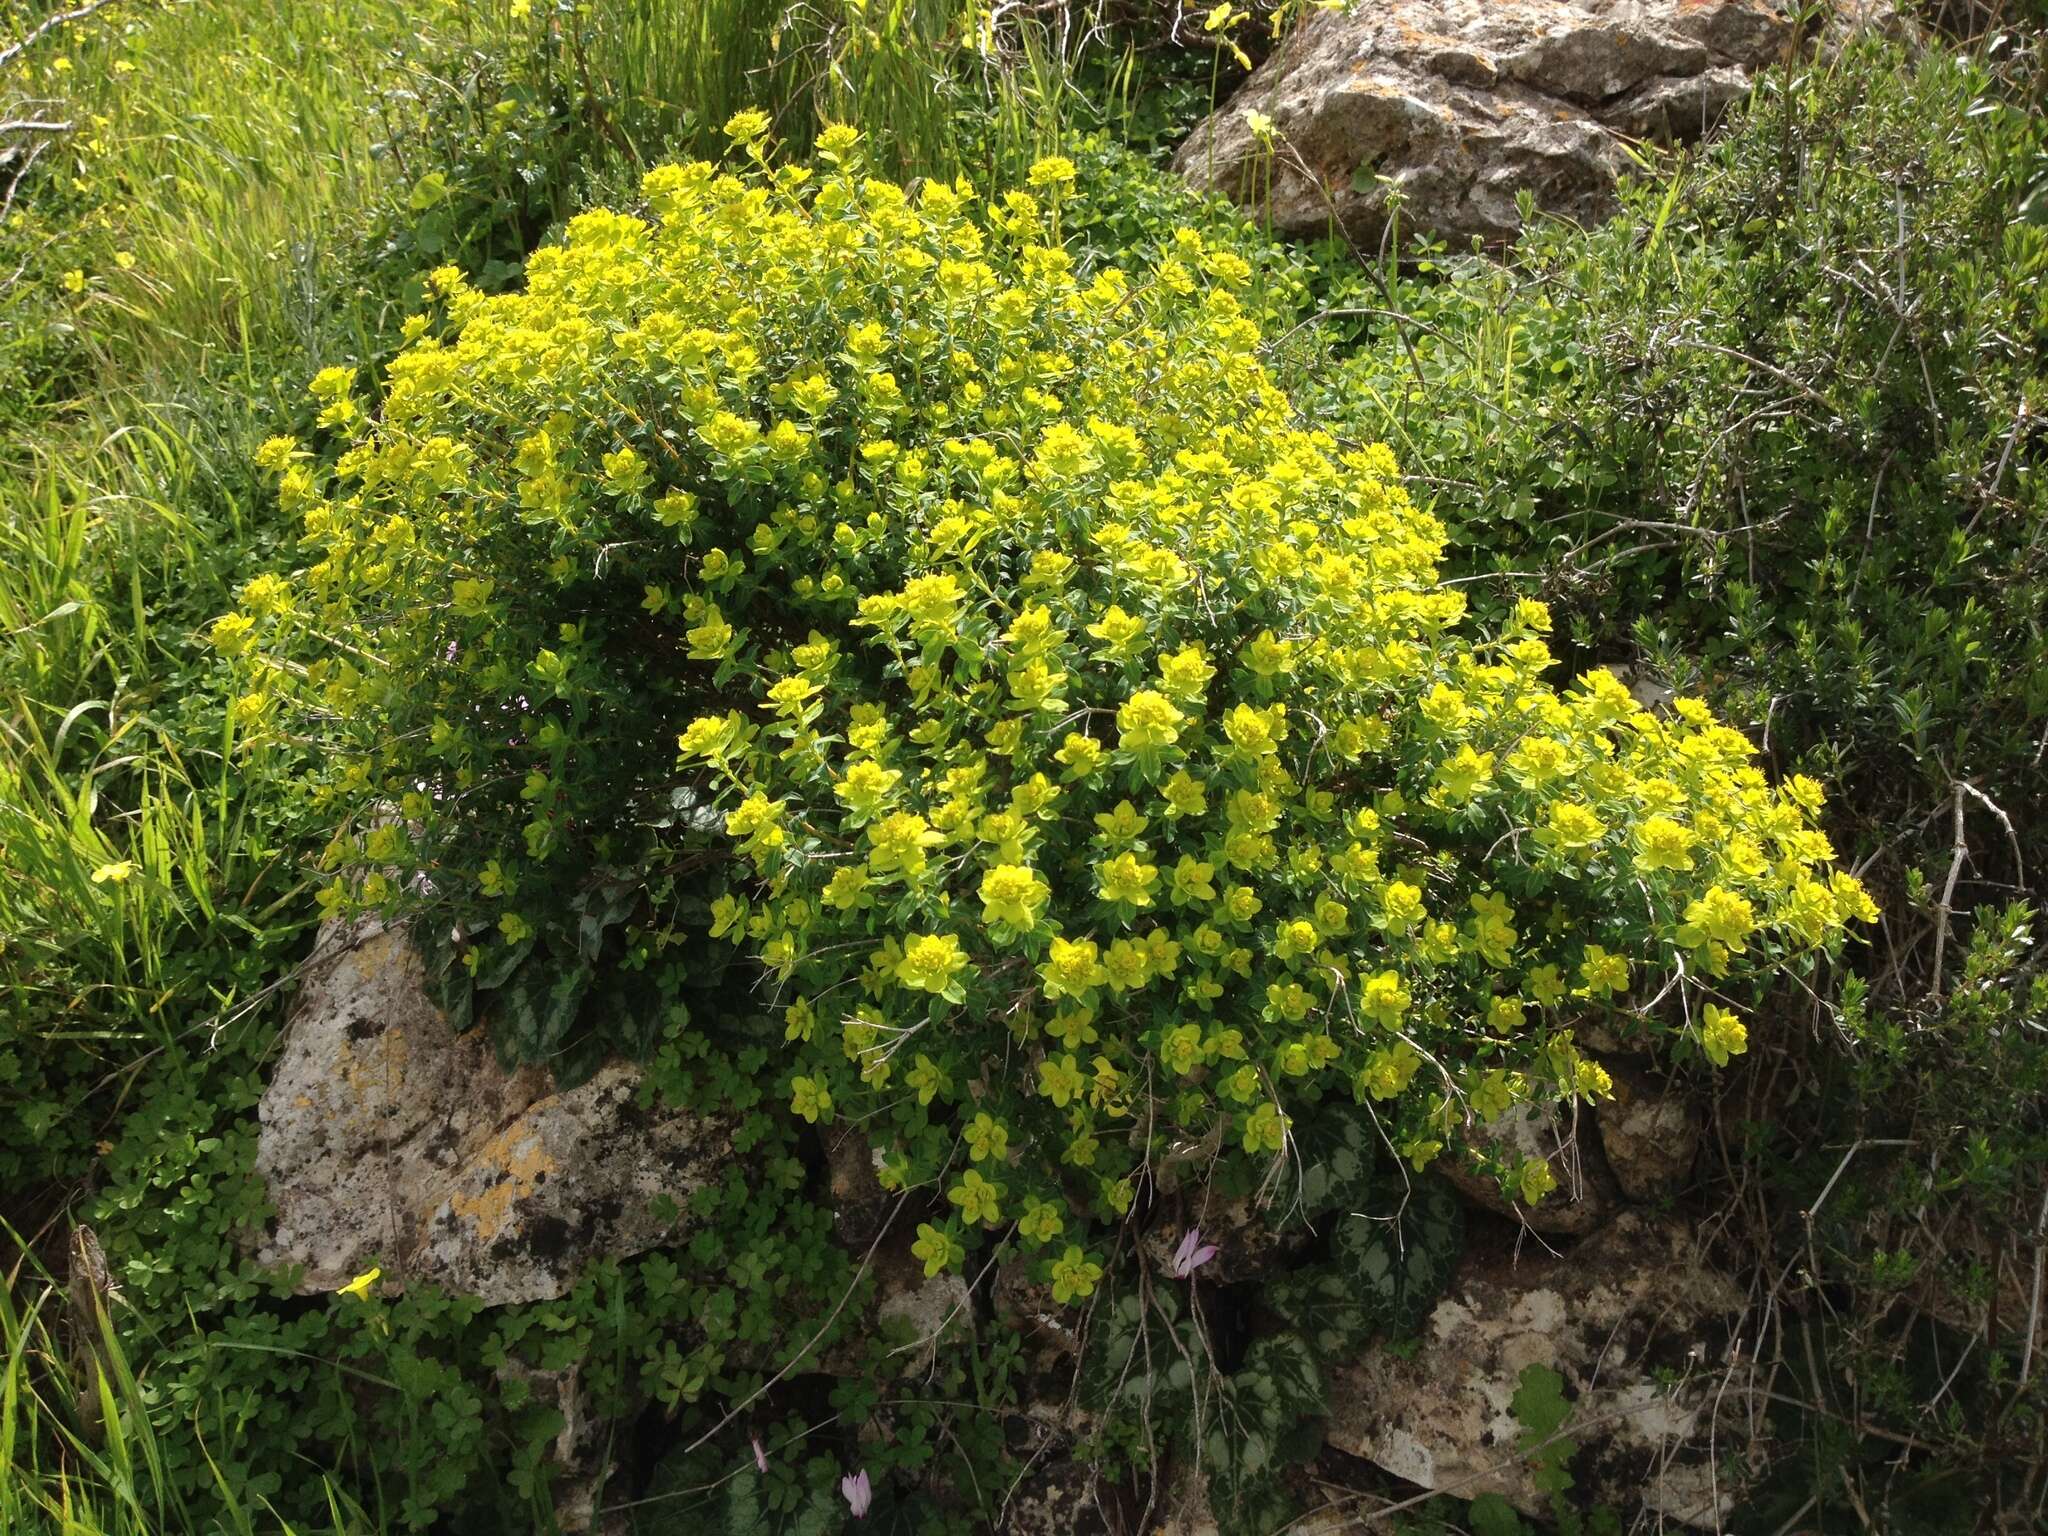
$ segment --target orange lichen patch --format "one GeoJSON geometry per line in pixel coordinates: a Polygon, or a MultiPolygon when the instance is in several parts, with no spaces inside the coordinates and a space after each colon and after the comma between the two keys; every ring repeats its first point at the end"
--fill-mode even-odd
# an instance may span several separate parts
{"type": "Polygon", "coordinates": [[[546,1177],[559,1173],[559,1166],[530,1128],[516,1124],[492,1137],[475,1155],[475,1176],[490,1180],[486,1188],[473,1193],[459,1188],[450,1195],[448,1205],[453,1215],[471,1226],[479,1242],[488,1243],[504,1230],[517,1203],[532,1194],[546,1177]]]}

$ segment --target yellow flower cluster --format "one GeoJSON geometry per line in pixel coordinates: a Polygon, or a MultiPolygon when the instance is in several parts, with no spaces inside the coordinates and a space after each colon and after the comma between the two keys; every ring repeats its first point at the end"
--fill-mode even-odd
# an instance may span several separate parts
{"type": "MultiPolygon", "coordinates": [[[[1183,229],[1151,271],[1085,270],[1058,234],[1071,166],[985,202],[966,184],[905,188],[861,176],[856,138],[839,130],[827,169],[667,165],[644,179],[649,218],[593,211],[532,259],[523,291],[489,298],[439,273],[437,317],[393,363],[380,418],[366,419],[342,378],[319,385],[343,449],[316,471],[288,443],[265,451],[300,487],[312,564],[283,603],[214,631],[234,656],[289,633],[349,637],[303,671],[318,707],[365,727],[354,787],[372,796],[434,782],[418,846],[438,888],[475,902],[473,967],[496,975],[498,945],[575,942],[593,868],[642,880],[628,941],[678,958],[705,935],[747,947],[789,1028],[779,1092],[807,1120],[858,1112],[899,1145],[892,1178],[934,1180],[971,1121],[977,1167],[949,1191],[970,1226],[1028,1211],[1048,1242],[1063,1208],[1115,1215],[1152,1152],[1185,1137],[1270,1159],[1313,1105],[1374,1117],[1418,1167],[1521,1099],[1605,1091],[1572,1031],[1588,1015],[1660,998],[1654,1021],[1723,1062],[1747,1039],[1732,1011],[1682,1006],[1694,993],[1828,947],[1870,907],[1813,825],[1817,789],[1768,783],[1747,740],[1689,699],[1653,714],[1602,670],[1556,687],[1543,606],[1524,601],[1496,634],[1465,634],[1463,598],[1437,580],[1444,531],[1411,503],[1385,447],[1347,447],[1298,419],[1264,368],[1238,293],[1245,264],[1183,229]],[[710,923],[673,873],[724,856],[710,923]]],[[[1080,1295],[1093,1267],[1077,1247],[1060,1260],[1061,1286],[1080,1295]]],[[[928,1262],[953,1262],[957,1243],[931,1228],[928,1262]]]]}

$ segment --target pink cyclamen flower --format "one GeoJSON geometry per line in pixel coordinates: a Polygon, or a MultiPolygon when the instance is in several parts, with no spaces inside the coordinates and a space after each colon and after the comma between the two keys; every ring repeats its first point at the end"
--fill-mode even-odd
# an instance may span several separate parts
{"type": "Polygon", "coordinates": [[[1172,1273],[1175,1278],[1188,1279],[1195,1271],[1215,1258],[1219,1251],[1216,1245],[1202,1245],[1200,1227],[1192,1227],[1184,1235],[1176,1251],[1172,1264],[1172,1273]]]}
{"type": "Polygon", "coordinates": [[[863,1469],[855,1474],[841,1478],[841,1491],[848,1503],[853,1517],[857,1519],[864,1519],[868,1513],[872,1502],[872,1490],[867,1472],[863,1469]]]}
{"type": "Polygon", "coordinates": [[[758,1436],[752,1436],[751,1442],[755,1463],[758,1471],[763,1474],[767,1473],[769,1469],[768,1459],[765,1451],[758,1436]]]}

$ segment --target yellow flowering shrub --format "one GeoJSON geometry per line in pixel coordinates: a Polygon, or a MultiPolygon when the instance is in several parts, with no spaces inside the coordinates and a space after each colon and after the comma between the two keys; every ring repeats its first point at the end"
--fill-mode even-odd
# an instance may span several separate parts
{"type": "MultiPolygon", "coordinates": [[[[1073,168],[1053,159],[1004,195],[863,179],[854,135],[831,131],[817,168],[683,164],[646,175],[646,215],[592,211],[532,259],[524,291],[492,299],[447,272],[373,413],[346,376],[318,379],[334,450],[266,449],[314,560],[285,595],[220,622],[214,640],[250,668],[252,733],[321,722],[335,745],[321,789],[350,811],[328,904],[428,904],[450,941],[451,976],[523,1055],[648,1039],[697,985],[724,987],[701,1029],[757,1030],[765,1088],[807,1121],[857,1115],[886,1151],[889,1182],[932,1187],[920,1252],[932,1266],[961,1262],[960,1234],[1019,1226],[1073,1297],[1094,1285],[1087,1224],[1122,1214],[1154,1161],[1193,1146],[1252,1170],[1272,1166],[1310,1106],[1343,1105],[1418,1168],[1518,1102],[1605,1093],[1574,1026],[1616,1012],[1721,1063],[1744,1046],[1737,982],[1833,946],[1869,903],[1812,824],[1818,788],[1767,783],[1749,743],[1690,700],[1653,715],[1605,671],[1554,684],[1544,607],[1524,601],[1499,633],[1468,634],[1462,597],[1437,578],[1443,530],[1409,502],[1388,449],[1343,446],[1298,417],[1268,374],[1236,292],[1245,264],[1186,230],[1148,271],[1079,270],[1059,231],[1073,168]]],[[[1532,1199],[1543,1174],[1497,1170],[1532,1199]]]]}

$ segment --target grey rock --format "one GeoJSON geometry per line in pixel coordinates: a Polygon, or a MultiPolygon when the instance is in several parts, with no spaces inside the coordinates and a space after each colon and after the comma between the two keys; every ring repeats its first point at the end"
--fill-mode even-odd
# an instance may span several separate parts
{"type": "Polygon", "coordinates": [[[1867,35],[1874,35],[1895,41],[1917,52],[1927,44],[1928,33],[1913,13],[1890,0],[1834,0],[1824,17],[1815,52],[1821,58],[1832,63],[1848,46],[1867,35]]]}
{"type": "Polygon", "coordinates": [[[1475,1148],[1513,1163],[1540,1158],[1548,1162],[1557,1187],[1534,1205],[1506,1196],[1494,1176],[1446,1157],[1437,1167],[1467,1201],[1523,1222],[1534,1231],[1548,1235],[1571,1236],[1588,1234],[1604,1224],[1617,1206],[1616,1193],[1599,1163],[1582,1155],[1584,1129],[1556,1106],[1531,1104],[1512,1107],[1490,1126],[1475,1126],[1469,1131],[1475,1148]]]}
{"type": "Polygon", "coordinates": [[[1205,1480],[1191,1463],[1183,1462],[1178,1466],[1166,1499],[1165,1519],[1160,1528],[1161,1536],[1219,1536],[1219,1528],[1210,1505],[1205,1480]]]}
{"type": "Polygon", "coordinates": [[[1542,17],[1537,35],[1504,56],[1505,72],[1513,80],[1565,100],[1596,107],[1656,77],[1692,75],[1707,66],[1709,55],[1705,45],[1663,28],[1586,15],[1563,21],[1542,17]]]}
{"type": "Polygon", "coordinates": [[[1467,1498],[1495,1492],[1531,1516],[1547,1514],[1547,1497],[1536,1488],[1511,1405],[1523,1371],[1534,1364],[1560,1373],[1574,1409],[1563,1431],[1580,1447],[1569,1463],[1578,1504],[1646,1512],[1657,1523],[1715,1528],[1741,1492],[1742,1470],[1728,1450],[1744,1439],[1732,1421],[1716,1425],[1716,1411],[1733,1416],[1746,1398],[1727,1343],[1740,1321],[1745,1299],[1739,1287],[1708,1263],[1683,1224],[1630,1211],[1564,1255],[1471,1255],[1423,1328],[1420,1347],[1405,1359],[1380,1349],[1330,1371],[1330,1444],[1418,1486],[1467,1498]]]}
{"type": "Polygon", "coordinates": [[[1228,103],[1195,131],[1176,157],[1176,169],[1196,185],[1268,209],[1277,226],[1291,234],[1318,235],[1335,223],[1360,244],[1377,243],[1389,219],[1390,191],[1401,194],[1404,224],[1455,241],[1512,239],[1522,225],[1518,199],[1526,191],[1543,211],[1588,223],[1612,211],[1616,183],[1630,165],[1625,138],[1696,139],[1746,92],[1755,71],[1783,55],[1796,41],[1794,23],[1770,0],[1385,0],[1309,14],[1228,103]],[[1270,143],[1261,141],[1257,118],[1271,122],[1270,143]]]}
{"type": "Polygon", "coordinates": [[[611,1437],[611,1421],[593,1414],[583,1388],[581,1366],[573,1365],[558,1369],[544,1369],[510,1358],[495,1371],[502,1394],[552,1406],[562,1417],[562,1425],[544,1458],[557,1528],[567,1536],[614,1536],[627,1530],[626,1518],[620,1513],[602,1514],[599,1506],[611,1468],[607,1458],[611,1437]]]}
{"type": "Polygon", "coordinates": [[[940,1343],[972,1338],[975,1327],[974,1305],[966,1277],[950,1271],[927,1277],[914,1250],[914,1223],[902,1220],[883,1232],[867,1257],[874,1284],[866,1315],[871,1325],[846,1331],[820,1357],[817,1368],[827,1375],[859,1376],[871,1368],[870,1351],[877,1343],[884,1347],[878,1369],[891,1380],[919,1373],[931,1364],[940,1343]]]}
{"type": "Polygon", "coordinates": [[[994,1527],[999,1536],[1105,1536],[1112,1529],[1099,1497],[1100,1474],[1082,1461],[1064,1459],[1030,1465],[1008,1498],[994,1527]]]}
{"type": "Polygon", "coordinates": [[[1644,711],[1669,717],[1677,696],[1676,692],[1648,670],[1626,663],[1607,663],[1603,669],[1627,688],[1634,703],[1644,711]]]}
{"type": "Polygon", "coordinates": [[[1025,1254],[1007,1260],[997,1268],[993,1284],[992,1303],[997,1324],[1009,1334],[1020,1336],[1048,1358],[1079,1356],[1082,1342],[1079,1309],[1053,1301],[1051,1284],[1033,1277],[1035,1259],[1025,1254]]]}
{"type": "Polygon", "coordinates": [[[834,1234],[842,1246],[862,1251],[882,1229],[894,1202],[878,1180],[879,1157],[875,1148],[856,1127],[843,1123],[823,1127],[834,1234]]]}
{"type": "Polygon", "coordinates": [[[1636,1201],[1652,1201],[1675,1193],[1689,1181],[1702,1135],[1702,1116],[1698,1103],[1653,1074],[1610,1061],[1607,1065],[1614,1085],[1614,1097],[1600,1106],[1596,1116],[1601,1143],[1610,1169],[1624,1197],[1636,1201]]]}
{"type": "MultiPolygon", "coordinates": [[[[1745,98],[1750,88],[1750,76],[1740,67],[1717,65],[1692,75],[1657,78],[1647,82],[1602,112],[1603,122],[1635,138],[1689,141],[1703,137],[1730,107],[1745,98]]],[[[1650,704],[1639,695],[1638,702],[1650,704]]]]}
{"type": "Polygon", "coordinates": [[[375,1265],[387,1290],[427,1282],[495,1305],[559,1298],[595,1258],[629,1256],[686,1236],[690,1197],[716,1175],[731,1153],[728,1125],[672,1108],[641,1106],[639,1069],[614,1061],[574,1088],[560,1090],[540,1068],[504,1070],[479,1031],[458,1035],[426,995],[419,956],[397,930],[324,930],[259,1109],[257,1171],[267,1185],[276,1220],[257,1248],[262,1263],[298,1267],[300,1295],[332,1290],[375,1265]],[[677,1210],[666,1219],[657,1209],[664,1196],[677,1210]]]}
{"type": "Polygon", "coordinates": [[[972,1333],[973,1312],[966,1279],[949,1271],[928,1279],[919,1275],[882,1296],[876,1308],[876,1320],[884,1338],[896,1341],[896,1357],[903,1361],[902,1375],[923,1370],[929,1365],[942,1338],[972,1333]]]}

